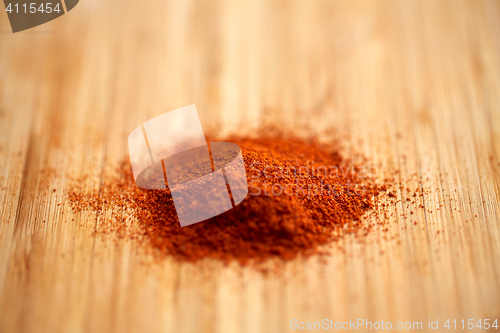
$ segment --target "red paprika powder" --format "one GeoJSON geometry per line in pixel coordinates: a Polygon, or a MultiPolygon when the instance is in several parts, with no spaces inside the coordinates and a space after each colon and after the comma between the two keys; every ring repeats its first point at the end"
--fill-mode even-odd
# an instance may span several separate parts
{"type": "Polygon", "coordinates": [[[105,183],[100,191],[90,193],[77,188],[68,195],[74,211],[113,211],[109,225],[134,221],[139,228],[130,228],[127,236],[137,239],[161,256],[170,256],[180,261],[195,262],[208,257],[228,263],[235,260],[243,265],[250,263],[260,263],[270,258],[277,258],[290,261],[300,255],[307,256],[321,252],[322,246],[334,241],[346,233],[367,232],[370,228],[363,221],[363,217],[379,205],[381,196],[388,191],[388,185],[378,183],[375,175],[367,172],[366,166],[354,165],[343,157],[335,144],[321,144],[313,139],[303,139],[274,134],[255,137],[230,137],[227,141],[236,143],[241,147],[247,173],[249,193],[244,201],[226,213],[193,225],[181,228],[169,190],[147,190],[137,187],[134,181],[129,161],[124,161],[118,170],[117,177],[105,183]]]}

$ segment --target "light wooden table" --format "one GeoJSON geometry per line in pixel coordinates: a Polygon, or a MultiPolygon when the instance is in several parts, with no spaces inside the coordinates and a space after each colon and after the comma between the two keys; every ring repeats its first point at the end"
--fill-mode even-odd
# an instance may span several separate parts
{"type": "MultiPolygon", "coordinates": [[[[364,319],[396,323],[421,321],[426,332],[429,319],[443,325],[445,320],[500,319],[500,1],[449,0],[339,1],[150,1],[146,2],[82,0],[74,10],[52,22],[24,32],[12,34],[4,11],[0,17],[0,332],[290,332],[290,320],[306,321],[364,319]],[[132,242],[95,235],[96,214],[72,215],[62,194],[70,188],[66,176],[90,175],[84,185],[93,190],[112,173],[112,167],[127,155],[127,134],[140,123],[162,113],[195,102],[204,127],[218,133],[249,132],[268,122],[295,128],[309,127],[316,131],[332,128],[348,143],[380,165],[381,177],[400,169],[401,184],[414,190],[420,183],[429,191],[416,206],[397,204],[386,222],[389,232],[373,231],[363,243],[351,237],[335,245],[325,265],[314,259],[291,262],[280,274],[265,276],[252,270],[206,262],[196,265],[180,264],[168,259],[152,265],[132,242]]],[[[397,194],[405,200],[406,190],[397,194]]]]}

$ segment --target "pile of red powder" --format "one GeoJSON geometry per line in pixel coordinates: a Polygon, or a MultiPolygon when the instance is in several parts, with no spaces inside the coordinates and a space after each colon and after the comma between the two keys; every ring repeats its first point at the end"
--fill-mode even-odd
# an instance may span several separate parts
{"type": "Polygon", "coordinates": [[[69,201],[74,212],[96,211],[103,216],[111,216],[102,220],[104,231],[107,222],[110,226],[118,224],[136,227],[118,228],[129,230],[126,236],[136,239],[161,256],[170,256],[178,260],[194,262],[206,258],[210,258],[227,262],[236,261],[243,265],[250,263],[260,263],[272,258],[291,260],[300,255],[306,256],[323,252],[324,246],[349,233],[366,233],[371,228],[362,220],[366,214],[377,210],[378,205],[385,206],[380,197],[389,190],[387,185],[378,183],[374,174],[370,173],[366,165],[355,165],[342,157],[335,144],[324,145],[313,139],[305,139],[269,134],[256,137],[233,137],[223,140],[238,144],[241,148],[247,171],[249,193],[246,199],[233,209],[211,219],[185,227],[180,227],[169,190],[147,190],[139,188],[135,183],[128,159],[121,164],[116,176],[106,182],[99,191],[89,193],[77,187],[69,194],[69,201]]]}

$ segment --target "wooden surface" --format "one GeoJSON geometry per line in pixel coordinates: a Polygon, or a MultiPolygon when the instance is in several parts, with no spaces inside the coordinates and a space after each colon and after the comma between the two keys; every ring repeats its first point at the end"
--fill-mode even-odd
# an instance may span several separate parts
{"type": "MultiPolygon", "coordinates": [[[[56,20],[25,32],[11,34],[6,12],[0,13],[0,332],[289,332],[291,318],[299,321],[364,319],[396,323],[422,321],[426,332],[428,320],[500,319],[500,3],[496,1],[407,1],[153,1],[143,2],[82,0],[74,10],[56,20]],[[374,230],[364,242],[349,237],[336,246],[324,265],[315,260],[291,262],[279,275],[264,276],[253,270],[206,262],[194,266],[166,260],[152,265],[134,243],[94,234],[100,216],[70,213],[64,194],[70,187],[67,176],[91,175],[84,184],[88,189],[97,188],[112,172],[112,167],[127,155],[127,134],[140,123],[162,113],[195,102],[204,127],[218,133],[249,132],[266,122],[318,131],[333,127],[348,142],[380,165],[380,178],[400,169],[399,179],[405,188],[425,187],[429,192],[415,205],[397,204],[385,224],[389,231],[374,230]]],[[[397,193],[404,200],[408,194],[404,190],[397,193]]]]}

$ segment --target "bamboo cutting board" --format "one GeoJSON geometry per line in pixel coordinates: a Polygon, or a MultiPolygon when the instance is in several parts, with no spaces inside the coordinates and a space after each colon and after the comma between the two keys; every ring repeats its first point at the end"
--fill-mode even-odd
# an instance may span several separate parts
{"type": "Polygon", "coordinates": [[[12,35],[5,11],[0,17],[0,332],[288,332],[292,318],[300,322],[327,320],[338,322],[361,319],[381,322],[422,322],[427,332],[429,319],[442,327],[446,320],[500,319],[500,3],[496,1],[395,1],[150,1],[146,2],[82,0],[73,11],[47,24],[12,35]],[[295,260],[274,276],[209,261],[194,265],[178,263],[168,259],[154,263],[131,241],[94,233],[101,217],[92,213],[72,214],[64,194],[72,188],[68,177],[90,176],[82,183],[88,190],[97,189],[113,172],[113,167],[127,155],[127,136],[137,125],[162,113],[196,103],[203,127],[219,134],[254,130],[263,124],[284,124],[290,128],[311,128],[318,133],[332,127],[348,144],[346,149],[364,153],[379,167],[381,178],[397,172],[402,202],[419,186],[428,190],[418,204],[396,204],[382,226],[362,241],[348,237],[334,246],[325,264],[315,260],[295,260]]]}

